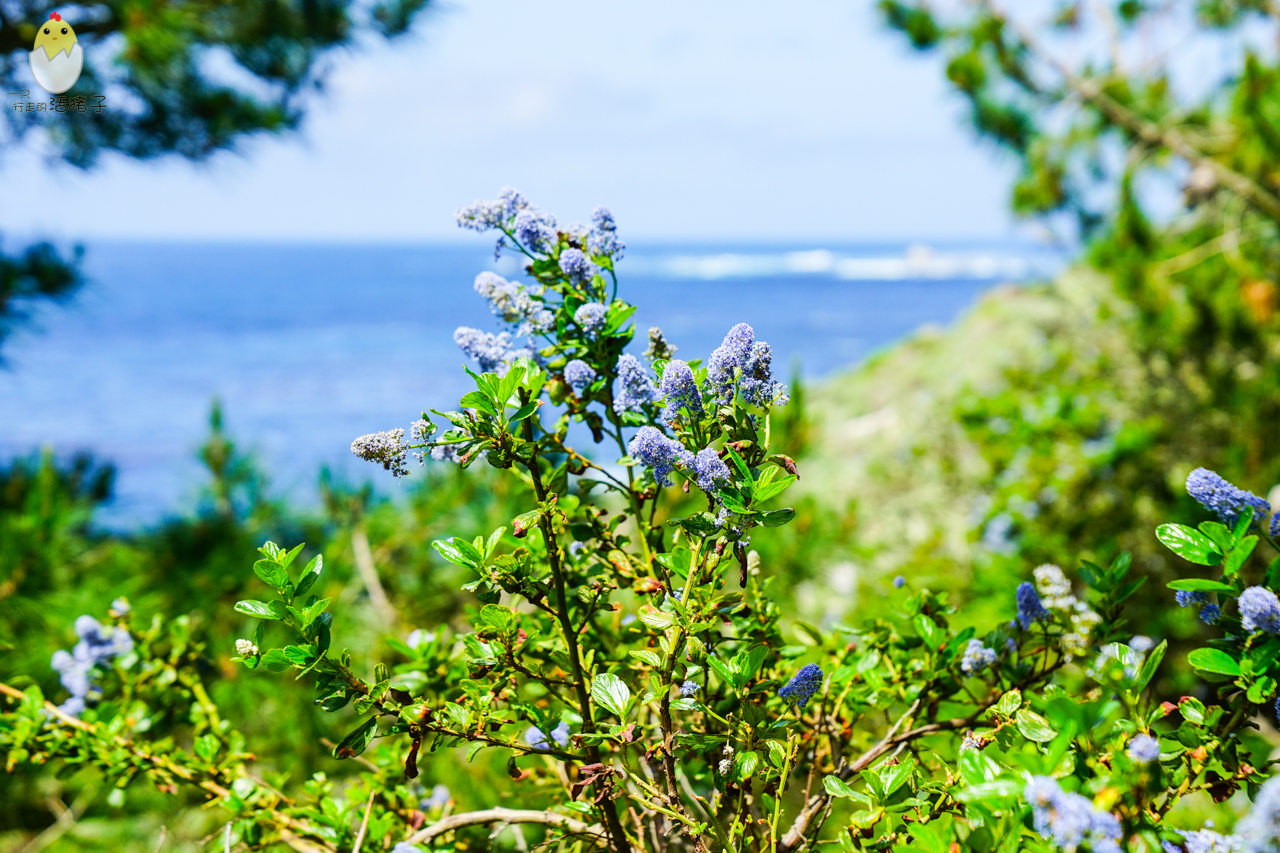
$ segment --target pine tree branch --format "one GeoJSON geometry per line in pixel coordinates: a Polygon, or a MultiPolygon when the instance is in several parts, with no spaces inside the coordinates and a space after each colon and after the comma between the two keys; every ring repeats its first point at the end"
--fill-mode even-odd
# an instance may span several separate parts
{"type": "Polygon", "coordinates": [[[1042,59],[1060,75],[1065,86],[1094,108],[1113,124],[1126,130],[1149,145],[1166,148],[1194,166],[1202,166],[1212,171],[1219,182],[1275,220],[1280,221],[1280,199],[1247,176],[1205,153],[1177,130],[1163,127],[1138,115],[1107,94],[1099,79],[1079,76],[1040,44],[1030,33],[1019,27],[992,0],[981,0],[982,6],[992,15],[1006,24],[1031,53],[1042,59]]]}

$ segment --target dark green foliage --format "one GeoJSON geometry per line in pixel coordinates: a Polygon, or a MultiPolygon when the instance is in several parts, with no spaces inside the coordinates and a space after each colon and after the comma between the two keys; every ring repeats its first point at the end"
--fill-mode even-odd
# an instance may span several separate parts
{"type": "Polygon", "coordinates": [[[62,301],[72,296],[82,283],[79,267],[82,254],[81,247],[76,247],[68,258],[48,243],[39,243],[27,247],[20,255],[11,256],[0,253],[0,349],[15,328],[30,319],[31,311],[40,300],[62,301]]]}
{"type": "MultiPolygon", "coordinates": [[[[392,38],[406,33],[429,0],[388,0],[365,10],[349,0],[205,0],[194,2],[111,0],[68,6],[36,0],[0,5],[0,84],[5,92],[16,92],[39,26],[55,10],[65,11],[86,54],[85,69],[69,95],[112,93],[105,112],[17,112],[5,109],[9,145],[18,143],[35,130],[44,130],[60,158],[81,169],[91,168],[103,152],[112,151],[143,160],[173,153],[195,161],[236,146],[247,136],[293,130],[305,115],[307,97],[323,87],[329,57],[337,50],[351,47],[364,29],[392,38]],[[215,70],[213,59],[226,59],[236,73],[215,70]],[[252,82],[242,85],[224,82],[240,74],[252,82]]],[[[34,300],[69,298],[81,284],[78,248],[68,257],[42,242],[13,257],[0,252],[0,349],[12,328],[26,319],[34,300]]]]}
{"type": "MultiPolygon", "coordinates": [[[[101,113],[70,113],[8,114],[9,125],[17,139],[39,126],[48,129],[63,159],[83,168],[92,165],[103,150],[115,150],[132,157],[147,158],[169,153],[197,159],[233,145],[245,134],[279,131],[295,127],[303,115],[301,96],[323,84],[327,54],[351,45],[366,25],[388,37],[403,34],[428,3],[423,0],[378,3],[365,25],[366,12],[347,0],[209,0],[193,3],[161,2],[148,4],[111,0],[84,4],[68,16],[86,53],[85,71],[72,93],[102,93],[107,82],[94,71],[112,68],[111,86],[122,86],[138,105],[127,109],[122,102],[101,113]],[[223,83],[205,59],[209,53],[222,54],[253,79],[252,87],[223,83]]],[[[26,0],[0,10],[0,80],[9,92],[16,87],[14,71],[24,65],[39,25],[59,6],[39,0],[26,0]]]]}

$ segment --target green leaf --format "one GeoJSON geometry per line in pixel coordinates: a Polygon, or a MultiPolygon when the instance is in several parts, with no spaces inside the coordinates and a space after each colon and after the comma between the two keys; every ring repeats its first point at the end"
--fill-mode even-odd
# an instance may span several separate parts
{"type": "Polygon", "coordinates": [[[1179,702],[1179,710],[1185,720],[1197,725],[1203,724],[1205,719],[1206,709],[1205,705],[1199,700],[1193,697],[1182,697],[1179,702]]]}
{"type": "Polygon", "coordinates": [[[271,672],[282,672],[291,668],[292,665],[280,649],[272,649],[261,656],[259,665],[271,672]]]}
{"type": "Polygon", "coordinates": [[[535,400],[526,405],[519,408],[508,420],[512,424],[523,420],[534,414],[539,408],[541,404],[541,400],[535,400]]]}
{"type": "Polygon", "coordinates": [[[1156,533],[1158,539],[1176,554],[1191,562],[1203,565],[1216,565],[1223,557],[1211,539],[1193,528],[1178,524],[1163,524],[1158,527],[1156,533]]]}
{"type": "Polygon", "coordinates": [[[274,558],[286,572],[301,551],[305,547],[305,543],[301,543],[287,552],[282,552],[274,558]]]}
{"type": "Polygon", "coordinates": [[[289,645],[280,650],[285,659],[293,666],[300,668],[304,668],[309,666],[316,661],[316,654],[310,647],[294,645],[289,645]]]}
{"type": "MultiPolygon", "coordinates": [[[[478,567],[484,564],[483,558],[477,545],[460,537],[453,537],[451,541],[456,550],[466,559],[471,560],[472,567],[478,567]]],[[[481,539],[481,547],[483,543],[481,539]]]]}
{"type": "Polygon", "coordinates": [[[786,760],[787,750],[786,744],[780,741],[767,741],[767,745],[770,763],[780,770],[783,768],[786,760]]]}
{"type": "Polygon", "coordinates": [[[460,399],[459,403],[460,407],[474,409],[486,413],[494,417],[498,417],[498,410],[488,395],[478,390],[469,392],[460,399]]]}
{"type": "Polygon", "coordinates": [[[883,765],[878,768],[885,798],[891,797],[895,791],[908,781],[915,768],[914,759],[906,758],[896,765],[883,765]]]}
{"type": "Polygon", "coordinates": [[[1233,586],[1221,582],[1194,578],[1173,581],[1167,584],[1170,589],[1181,591],[1220,592],[1234,595],[1236,591],[1233,586]]]}
{"type": "Polygon", "coordinates": [[[470,713],[467,708],[454,702],[450,702],[443,705],[443,710],[458,731],[466,731],[470,725],[470,713]]]}
{"type": "Polygon", "coordinates": [[[269,603],[254,600],[244,600],[236,603],[234,607],[236,612],[256,618],[280,621],[281,616],[271,610],[269,603]]]}
{"type": "Polygon", "coordinates": [[[854,790],[848,783],[833,775],[827,775],[823,781],[824,788],[831,797],[850,798],[870,807],[871,803],[870,798],[863,794],[854,790]]]}
{"type": "Polygon", "coordinates": [[[1015,721],[1018,729],[1027,739],[1040,743],[1046,743],[1051,741],[1056,737],[1057,733],[1046,719],[1027,708],[1022,708],[1015,715],[1015,721]]]}
{"type": "Polygon", "coordinates": [[[676,624],[676,617],[673,615],[649,606],[644,606],[639,609],[638,617],[641,622],[647,626],[656,630],[665,630],[672,627],[676,624]]]}
{"type": "Polygon", "coordinates": [[[744,781],[749,780],[759,764],[759,756],[757,752],[753,751],[745,751],[738,754],[734,762],[734,776],[739,781],[744,781]]]}
{"type": "Polygon", "coordinates": [[[1022,698],[1020,691],[1016,689],[1012,689],[1004,694],[994,708],[995,713],[1004,717],[1012,717],[1021,706],[1022,698]]]}
{"type": "MultiPolygon", "coordinates": [[[[789,476],[781,480],[756,488],[754,498],[757,503],[763,503],[774,497],[784,491],[799,479],[795,476],[789,476]]],[[[777,471],[777,468],[769,468],[770,472],[777,471]]]]}
{"type": "Polygon", "coordinates": [[[318,579],[323,569],[323,561],[321,556],[317,555],[308,564],[299,580],[292,597],[294,601],[304,597],[318,579]]]}
{"type": "Polygon", "coordinates": [[[486,542],[485,551],[485,560],[491,558],[502,537],[506,530],[505,526],[498,528],[491,533],[486,542]]]}
{"type": "Polygon", "coordinates": [[[1252,510],[1248,512],[1242,512],[1238,517],[1232,531],[1232,538],[1234,542],[1240,542],[1247,532],[1255,517],[1252,510]]]}
{"type": "Polygon", "coordinates": [[[1276,690],[1277,684],[1276,680],[1269,676],[1264,675],[1252,684],[1249,687],[1246,694],[1248,701],[1254,704],[1263,704],[1273,696],[1276,690]]]}
{"type": "Polygon", "coordinates": [[[335,747],[333,755],[338,759],[347,759],[355,757],[363,753],[373,738],[376,732],[376,717],[370,719],[349,734],[335,747]]]}
{"type": "Polygon", "coordinates": [[[328,598],[318,600],[312,604],[306,607],[302,614],[302,626],[304,630],[310,626],[328,606],[331,600],[328,598]]]}
{"type": "Polygon", "coordinates": [[[731,447],[727,446],[725,448],[734,468],[736,468],[744,484],[754,483],[749,468],[738,452],[731,447]]]}
{"type": "Polygon", "coordinates": [[[1231,676],[1239,676],[1241,671],[1239,663],[1224,651],[1211,648],[1198,648],[1188,654],[1188,661],[1195,669],[1213,673],[1231,676]]]}
{"type": "Polygon", "coordinates": [[[748,651],[740,652],[734,656],[732,667],[736,674],[735,679],[735,687],[741,689],[758,671],[768,653],[768,647],[759,644],[748,651]]]}
{"type": "Polygon", "coordinates": [[[197,756],[206,762],[210,762],[216,755],[220,748],[220,744],[217,737],[212,734],[205,734],[196,738],[194,744],[194,750],[197,756]]]}
{"type": "Polygon", "coordinates": [[[455,542],[460,540],[451,539],[449,540],[435,540],[430,544],[447,560],[461,566],[473,569],[479,567],[479,562],[464,555],[455,542]]]}
{"type": "Polygon", "coordinates": [[[688,698],[681,698],[672,700],[669,707],[674,710],[687,710],[689,711],[698,710],[700,706],[696,700],[688,698]]]}
{"type": "Polygon", "coordinates": [[[714,655],[708,657],[707,661],[713,671],[719,676],[722,681],[731,686],[737,685],[736,684],[739,673],[736,669],[735,663],[731,661],[727,662],[719,657],[714,655]]]}
{"type": "Polygon", "coordinates": [[[914,623],[918,634],[922,637],[925,642],[926,646],[931,652],[936,650],[939,643],[939,629],[935,622],[925,614],[920,614],[915,617],[914,623]]]}
{"type": "Polygon", "coordinates": [[[1230,549],[1232,542],[1231,531],[1225,525],[1215,521],[1203,521],[1198,526],[1199,530],[1209,537],[1215,544],[1220,553],[1225,553],[1230,549]]]}
{"type": "Polygon", "coordinates": [[[288,574],[284,567],[274,560],[257,560],[253,566],[256,575],[265,583],[281,593],[288,582],[288,574]]]}
{"type": "Polygon", "coordinates": [[[1247,536],[1239,541],[1226,557],[1223,566],[1224,574],[1229,577],[1235,576],[1256,547],[1259,540],[1257,536],[1247,536]]]}
{"type": "Polygon", "coordinates": [[[669,520],[666,524],[679,526],[688,533],[697,536],[708,536],[719,530],[714,516],[706,512],[701,512],[689,517],[669,520]]]}
{"type": "Polygon", "coordinates": [[[644,650],[630,650],[629,655],[636,658],[653,667],[660,667],[663,662],[663,656],[655,651],[646,649],[644,650]]]}
{"type": "Polygon", "coordinates": [[[489,604],[482,607],[479,616],[479,621],[482,626],[488,627],[503,635],[515,632],[519,619],[517,614],[509,608],[497,605],[489,604]]]}
{"type": "Polygon", "coordinates": [[[607,709],[621,719],[625,719],[631,700],[631,692],[625,683],[617,677],[609,673],[601,673],[594,678],[591,685],[591,697],[596,704],[607,709]]]}
{"type": "Polygon", "coordinates": [[[794,519],[796,512],[793,508],[784,508],[782,509],[770,510],[759,513],[756,518],[763,526],[770,527],[775,527],[787,524],[794,519]]]}
{"type": "Polygon", "coordinates": [[[977,802],[992,799],[1018,796],[1024,785],[1016,780],[1008,780],[1000,779],[971,786],[955,792],[954,797],[963,802],[977,802]]]}
{"type": "Polygon", "coordinates": [[[1154,649],[1150,653],[1143,664],[1134,685],[1134,693],[1141,693],[1151,681],[1167,650],[1167,640],[1164,640],[1154,649]]]}

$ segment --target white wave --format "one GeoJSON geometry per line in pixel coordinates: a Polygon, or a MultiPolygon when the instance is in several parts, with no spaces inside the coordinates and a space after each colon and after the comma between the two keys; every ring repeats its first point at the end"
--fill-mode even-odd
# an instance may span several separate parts
{"type": "Polygon", "coordinates": [[[779,253],[724,253],[700,255],[688,254],[646,258],[643,265],[654,272],[680,278],[711,280],[730,278],[754,278],[782,275],[815,275],[847,280],[882,281],[911,280],[1021,280],[1049,275],[1061,267],[1061,259],[1047,252],[937,251],[926,245],[913,245],[899,255],[869,255],[839,254],[825,249],[779,253]]]}

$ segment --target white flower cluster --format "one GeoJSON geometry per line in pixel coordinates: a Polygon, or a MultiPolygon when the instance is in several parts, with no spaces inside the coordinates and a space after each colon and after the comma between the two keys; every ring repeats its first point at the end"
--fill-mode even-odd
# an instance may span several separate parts
{"type": "Polygon", "coordinates": [[[1045,608],[1056,612],[1070,621],[1072,630],[1062,636],[1062,649],[1068,660],[1086,653],[1089,649],[1093,631],[1101,622],[1102,617],[1074,596],[1070,582],[1065,576],[1061,568],[1052,564],[1045,564],[1033,570],[1036,589],[1045,608]]]}

